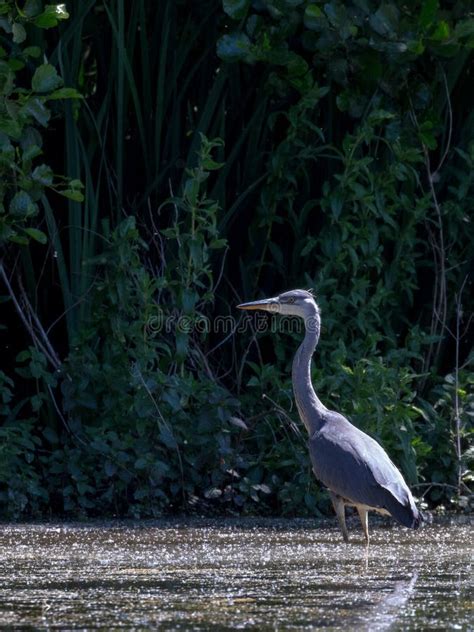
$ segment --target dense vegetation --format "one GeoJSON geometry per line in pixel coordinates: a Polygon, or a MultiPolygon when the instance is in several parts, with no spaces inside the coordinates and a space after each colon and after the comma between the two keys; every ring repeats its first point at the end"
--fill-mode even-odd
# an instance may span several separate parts
{"type": "Polygon", "coordinates": [[[472,99],[474,9],[472,1],[419,0],[403,5],[393,0],[312,1],[300,0],[134,0],[73,0],[58,6],[38,0],[0,0],[0,277],[3,338],[0,380],[0,511],[2,516],[153,516],[172,511],[275,513],[293,515],[326,513],[329,502],[311,475],[304,434],[293,404],[290,377],[291,358],[302,335],[291,322],[243,320],[234,305],[295,287],[314,287],[323,315],[323,332],[312,376],[322,399],[380,440],[401,468],[416,494],[432,506],[472,509],[474,385],[472,334],[474,239],[474,125],[472,99]]]}

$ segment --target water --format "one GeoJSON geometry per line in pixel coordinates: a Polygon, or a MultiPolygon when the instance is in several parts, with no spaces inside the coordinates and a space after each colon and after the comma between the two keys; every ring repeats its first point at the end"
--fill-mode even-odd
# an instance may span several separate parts
{"type": "Polygon", "coordinates": [[[336,527],[317,527],[313,521],[232,520],[220,521],[195,520],[135,523],[36,524],[0,525],[0,629],[106,629],[217,630],[244,629],[267,630],[309,630],[321,627],[332,630],[474,630],[473,522],[430,525],[416,532],[396,527],[371,526],[371,543],[368,551],[357,528],[351,532],[352,543],[345,546],[336,527]]]}

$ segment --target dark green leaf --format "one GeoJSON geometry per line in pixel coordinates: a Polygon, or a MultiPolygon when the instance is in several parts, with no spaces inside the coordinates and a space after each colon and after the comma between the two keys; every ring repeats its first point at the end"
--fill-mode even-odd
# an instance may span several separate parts
{"type": "Polygon", "coordinates": [[[31,354],[30,350],[24,350],[17,354],[17,355],[15,359],[16,362],[24,362],[30,359],[31,359],[31,354]]]}
{"type": "MultiPolygon", "coordinates": [[[[84,189],[84,185],[81,181],[77,179],[73,179],[69,181],[69,187],[72,189],[84,189]]],[[[130,230],[135,228],[135,224],[133,222],[130,226],[130,230]]]]}
{"type": "MultiPolygon", "coordinates": [[[[9,241],[16,243],[20,245],[26,245],[30,244],[28,238],[15,233],[16,234],[13,234],[8,237],[9,241]]],[[[17,372],[21,375],[20,371],[18,368],[17,372]]],[[[27,375],[25,375],[25,377],[30,377],[27,375]]]]}
{"type": "Polygon", "coordinates": [[[44,127],[46,127],[49,121],[51,115],[49,110],[45,106],[40,98],[36,97],[31,97],[23,107],[22,111],[34,117],[38,123],[40,123],[44,127]]]}
{"type": "Polygon", "coordinates": [[[53,174],[52,170],[48,165],[42,164],[35,168],[32,174],[32,178],[36,181],[43,185],[48,186],[52,184],[53,180],[53,174]]]}
{"type": "Polygon", "coordinates": [[[308,29],[318,31],[322,30],[327,24],[325,17],[322,11],[318,5],[314,4],[311,4],[306,7],[304,15],[304,24],[308,29]]]}
{"type": "Polygon", "coordinates": [[[227,244],[227,239],[215,239],[217,240],[213,240],[209,245],[210,248],[215,249],[220,249],[226,246],[227,244]]]}
{"type": "Polygon", "coordinates": [[[26,234],[36,241],[42,244],[46,244],[47,242],[47,237],[45,233],[40,230],[33,228],[25,228],[24,230],[26,234]]]}
{"type": "Polygon", "coordinates": [[[430,38],[435,41],[444,41],[450,37],[450,29],[449,25],[446,21],[442,20],[436,24],[435,30],[431,33],[430,38]]]}
{"type": "Polygon", "coordinates": [[[42,151],[38,146],[34,145],[29,145],[24,151],[22,157],[23,163],[30,162],[35,158],[42,154],[42,151]]]}
{"type": "Polygon", "coordinates": [[[62,86],[63,82],[59,76],[55,67],[46,63],[38,67],[35,72],[32,79],[32,88],[34,92],[41,93],[45,93],[53,91],[62,86]]]}
{"type": "Polygon", "coordinates": [[[41,0],[26,0],[26,1],[23,7],[23,12],[26,17],[31,18],[36,16],[42,12],[43,4],[41,0]]]}
{"type": "Polygon", "coordinates": [[[8,63],[4,61],[0,61],[0,94],[8,96],[12,93],[14,86],[15,76],[13,71],[8,63]]]}
{"type": "Polygon", "coordinates": [[[67,198],[76,202],[82,202],[84,201],[84,197],[83,193],[76,189],[68,189],[59,191],[56,192],[67,198]]]}
{"type": "Polygon", "coordinates": [[[424,0],[423,2],[419,20],[421,26],[425,29],[432,24],[437,14],[438,10],[439,4],[438,0],[424,0]]]}
{"type": "Polygon", "coordinates": [[[333,1],[324,5],[324,11],[330,22],[333,27],[340,29],[344,26],[347,19],[347,12],[345,6],[334,0],[333,1]]]}
{"type": "Polygon", "coordinates": [[[222,36],[217,43],[217,53],[220,58],[227,62],[247,61],[251,61],[250,46],[250,41],[247,35],[241,32],[236,32],[232,34],[222,36]]]}
{"type": "Polygon", "coordinates": [[[168,427],[162,426],[159,435],[161,440],[165,446],[171,449],[176,449],[177,443],[175,438],[172,432],[168,427]]]}
{"type": "Polygon", "coordinates": [[[223,8],[225,12],[232,18],[236,20],[242,19],[246,14],[250,5],[250,0],[223,0],[223,8]]]}
{"type": "Polygon", "coordinates": [[[462,20],[457,23],[454,32],[455,36],[459,38],[474,36],[474,18],[467,18],[469,19],[462,20]]]}
{"type": "Polygon", "coordinates": [[[57,444],[59,441],[58,435],[54,429],[48,426],[43,430],[43,435],[49,442],[53,444],[57,444]]]}
{"type": "Polygon", "coordinates": [[[370,23],[373,29],[379,34],[383,36],[390,35],[392,38],[396,36],[398,30],[399,12],[397,8],[394,4],[383,3],[380,7],[370,18],[370,23]]]}
{"type": "Polygon", "coordinates": [[[55,91],[45,97],[48,100],[71,99],[82,99],[83,97],[80,92],[73,88],[69,88],[65,87],[55,91]]]}
{"type": "Polygon", "coordinates": [[[35,58],[39,58],[41,54],[41,50],[40,47],[36,46],[29,46],[31,47],[27,47],[23,50],[23,54],[27,56],[35,58]]]}
{"type": "Polygon", "coordinates": [[[65,4],[59,4],[57,5],[46,5],[43,13],[34,19],[34,23],[37,27],[46,29],[51,28],[56,26],[60,20],[64,20],[69,18],[69,14],[67,12],[65,4]]]}
{"type": "Polygon", "coordinates": [[[7,33],[12,33],[12,27],[10,21],[7,17],[0,17],[0,28],[4,30],[7,33]]]}
{"type": "Polygon", "coordinates": [[[21,70],[25,67],[25,63],[23,60],[16,58],[11,58],[8,62],[9,65],[11,69],[15,72],[21,70]]]}
{"type": "Polygon", "coordinates": [[[18,191],[14,196],[11,201],[9,206],[9,210],[13,215],[21,217],[25,217],[33,215],[37,212],[37,208],[30,197],[27,192],[23,191],[18,191]]]}
{"type": "Polygon", "coordinates": [[[25,41],[26,37],[26,31],[22,24],[16,22],[12,25],[13,41],[18,44],[19,44],[25,41]]]}
{"type": "Polygon", "coordinates": [[[50,14],[43,14],[34,19],[34,24],[39,28],[47,29],[55,27],[58,25],[58,20],[54,15],[50,14]]]}

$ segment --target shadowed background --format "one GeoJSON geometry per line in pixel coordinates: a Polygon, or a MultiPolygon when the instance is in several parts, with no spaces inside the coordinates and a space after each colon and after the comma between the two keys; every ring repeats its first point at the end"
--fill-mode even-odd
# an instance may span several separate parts
{"type": "Polygon", "coordinates": [[[291,360],[301,334],[272,326],[239,332],[212,326],[203,331],[197,323],[236,315],[235,304],[295,287],[314,288],[322,313],[322,334],[312,378],[320,397],[382,443],[416,493],[434,507],[472,509],[472,418],[474,411],[472,337],[473,185],[472,55],[474,24],[471,3],[423,0],[401,10],[396,2],[308,2],[299,0],[149,1],[70,1],[61,11],[32,0],[19,7],[0,1],[1,155],[2,331],[0,510],[5,517],[55,515],[78,516],[121,515],[144,517],[170,512],[243,513],[302,515],[328,512],[330,502],[312,478],[289,381],[291,360]],[[154,323],[161,317],[188,318],[189,326],[157,331],[154,323]]]}

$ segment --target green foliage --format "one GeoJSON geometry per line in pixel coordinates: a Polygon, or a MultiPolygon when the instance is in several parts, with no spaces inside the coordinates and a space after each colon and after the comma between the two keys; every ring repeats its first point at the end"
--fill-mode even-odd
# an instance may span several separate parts
{"type": "Polygon", "coordinates": [[[44,232],[31,224],[37,223],[40,210],[38,204],[47,188],[67,197],[73,194],[82,199],[81,184],[55,174],[50,166],[41,161],[44,151],[41,130],[50,126],[52,113],[49,102],[61,99],[79,98],[79,93],[73,88],[63,88],[63,81],[54,66],[40,61],[41,49],[36,46],[26,46],[27,28],[31,24],[42,29],[57,25],[58,21],[69,17],[63,5],[48,5],[43,9],[42,2],[31,0],[20,9],[14,2],[0,2],[0,28],[3,32],[0,56],[0,243],[11,242],[26,246],[31,238],[43,244],[48,240],[44,232]]]}
{"type": "MultiPolygon", "coordinates": [[[[216,217],[218,206],[206,196],[205,187],[209,174],[220,167],[210,153],[222,144],[202,137],[197,166],[189,171],[181,194],[169,200],[174,217],[172,227],[160,233],[169,241],[166,251],[169,263],[155,279],[142,266],[141,255],[147,246],[140,238],[133,217],[129,217],[108,235],[108,246],[95,261],[88,262],[100,272],[90,299],[90,320],[84,323],[62,371],[62,408],[69,421],[61,428],[47,425],[41,445],[48,447],[32,472],[40,471],[46,486],[39,489],[56,510],[67,515],[97,515],[102,513],[138,516],[158,515],[168,510],[192,510],[193,505],[213,504],[239,511],[247,503],[256,502],[271,490],[250,472],[244,477],[248,467],[233,445],[234,437],[241,436],[243,422],[238,425],[239,401],[202,371],[192,370],[199,352],[199,338],[194,339],[179,325],[184,315],[194,323],[212,301],[214,282],[208,257],[226,244],[216,238],[216,217]],[[165,327],[164,316],[173,320],[171,330],[165,327]],[[174,304],[175,312],[164,311],[167,303],[174,304]],[[158,306],[153,298],[158,290],[161,296],[158,306]]],[[[53,388],[53,377],[48,373],[45,357],[31,348],[16,359],[29,364],[18,372],[25,378],[43,379],[53,388]]],[[[24,505],[23,510],[33,512],[38,509],[24,505]]],[[[4,396],[8,401],[11,396],[7,387],[4,396]]],[[[3,485],[10,485],[5,471],[3,485]]]]}
{"type": "MultiPolygon", "coordinates": [[[[472,370],[469,361],[473,227],[472,223],[474,144],[470,95],[474,30],[469,2],[450,7],[426,0],[402,7],[393,1],[315,2],[301,0],[135,1],[71,0],[66,7],[35,1],[0,3],[0,236],[8,246],[4,266],[29,334],[17,343],[0,386],[7,421],[0,428],[5,467],[0,470],[0,488],[6,515],[39,514],[152,516],[167,511],[211,511],[310,514],[328,511],[328,499],[313,478],[289,380],[292,357],[302,333],[213,327],[214,319],[234,315],[235,302],[299,286],[316,288],[324,324],[313,377],[321,398],[382,442],[418,494],[430,503],[469,509],[472,474],[472,370]],[[86,106],[77,108],[80,93],[86,106]]],[[[18,339],[13,299],[6,303],[7,324],[18,339]]]]}
{"type": "Polygon", "coordinates": [[[24,514],[36,514],[47,506],[48,496],[40,475],[34,465],[34,461],[41,442],[35,433],[36,413],[41,403],[40,399],[30,401],[26,398],[22,399],[15,398],[14,381],[1,370],[0,375],[0,414],[3,420],[0,430],[0,499],[3,508],[2,514],[12,517],[18,517],[24,514]]]}
{"type": "MultiPolygon", "coordinates": [[[[253,4],[218,44],[218,54],[227,62],[238,60],[261,66],[267,92],[276,100],[287,99],[292,103],[269,120],[283,138],[273,146],[256,213],[247,233],[252,248],[243,258],[245,296],[253,296],[265,285],[267,295],[282,290],[281,277],[288,279],[283,287],[304,283],[317,289],[323,316],[323,332],[318,355],[318,388],[335,408],[349,415],[358,425],[381,440],[412,483],[426,479],[441,446],[433,450],[424,415],[428,373],[433,380],[446,360],[448,329],[455,317],[454,299],[467,272],[466,262],[472,259],[472,224],[469,213],[472,190],[468,164],[473,137],[468,118],[458,122],[453,131],[451,93],[469,65],[469,51],[472,46],[472,21],[467,12],[443,14],[437,4],[421,2],[402,12],[394,3],[317,4],[265,2],[265,8],[253,4]],[[464,149],[452,151],[453,134],[464,149]],[[433,302],[427,301],[427,284],[432,287],[433,302]]],[[[276,359],[289,372],[287,338],[272,334],[276,359]]],[[[450,434],[445,443],[452,478],[456,471],[455,442],[450,434]]],[[[449,488],[425,486],[434,502],[450,496],[449,488]]],[[[262,387],[286,408],[289,400],[279,398],[279,388],[265,382],[262,387]]],[[[430,421],[443,434],[447,421],[430,410],[430,421]]]]}
{"type": "Polygon", "coordinates": [[[474,481],[473,423],[474,413],[474,379],[472,370],[461,370],[457,385],[455,374],[449,374],[434,387],[426,400],[422,402],[424,423],[423,434],[431,449],[423,465],[427,474],[426,479],[434,484],[433,489],[427,489],[433,502],[439,502],[445,498],[453,505],[465,510],[472,510],[472,495],[469,491],[474,481]],[[456,395],[458,399],[459,443],[461,450],[460,455],[452,447],[457,444],[456,395]],[[442,486],[447,482],[451,487],[446,491],[442,486]]]}

